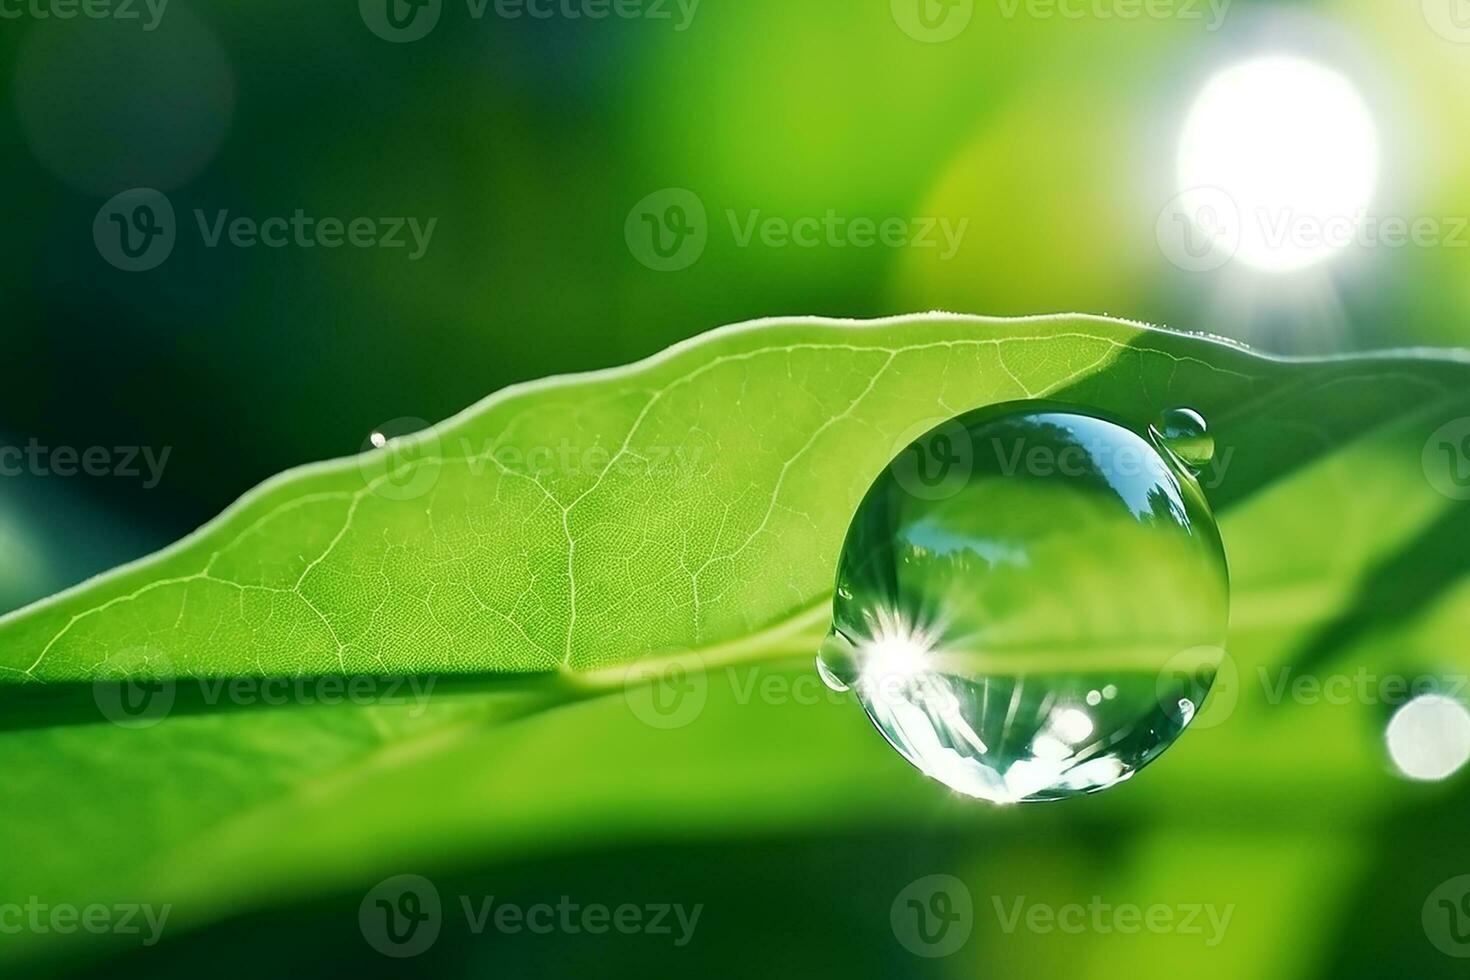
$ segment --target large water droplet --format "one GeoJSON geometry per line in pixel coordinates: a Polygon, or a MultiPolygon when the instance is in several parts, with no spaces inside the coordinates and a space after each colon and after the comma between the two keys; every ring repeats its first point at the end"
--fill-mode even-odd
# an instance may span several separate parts
{"type": "Polygon", "coordinates": [[[931,430],[901,452],[869,489],[852,522],[840,560],[831,634],[818,656],[822,677],[835,688],[851,689],[887,740],[920,770],[965,794],[998,802],[1050,800],[1101,790],[1130,777],[1176,740],[1210,690],[1228,615],[1228,584],[1223,548],[1206,499],[1177,449],[1166,416],[1160,446],[1120,421],[1089,409],[1052,402],[1016,402],[970,412],[931,430]]]}

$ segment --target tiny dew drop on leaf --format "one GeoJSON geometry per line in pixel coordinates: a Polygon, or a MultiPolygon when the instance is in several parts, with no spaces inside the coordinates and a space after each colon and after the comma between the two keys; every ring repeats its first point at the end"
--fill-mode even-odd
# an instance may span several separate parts
{"type": "Polygon", "coordinates": [[[819,674],[834,689],[851,689],[885,739],[918,769],[964,794],[1000,803],[1060,799],[1105,789],[1130,777],[1177,740],[1210,689],[1228,622],[1228,576],[1221,538],[1192,468],[1208,464],[1213,448],[1203,418],[1188,409],[1172,409],[1142,433],[1124,421],[1087,408],[1054,402],[1024,400],[981,408],[936,426],[900,452],[869,489],[853,518],[839,559],[832,628],[818,655],[819,674]]]}

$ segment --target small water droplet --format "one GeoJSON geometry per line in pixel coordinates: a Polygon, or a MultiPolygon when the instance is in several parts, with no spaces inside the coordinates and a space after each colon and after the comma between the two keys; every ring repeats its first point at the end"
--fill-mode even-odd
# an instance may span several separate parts
{"type": "Polygon", "coordinates": [[[1208,465],[1213,458],[1215,449],[1213,436],[1209,433],[1206,421],[1198,412],[1188,408],[1178,407],[1164,411],[1157,422],[1150,427],[1150,434],[1157,443],[1171,452],[1187,466],[1196,471],[1208,465]]]}
{"type": "Polygon", "coordinates": [[[1188,725],[1194,717],[1196,713],[1195,703],[1187,698],[1181,698],[1177,703],[1177,710],[1181,725],[1188,725]]]}
{"type": "Polygon", "coordinates": [[[388,440],[387,436],[383,433],[379,431],[373,431],[369,436],[369,442],[375,448],[382,448],[387,444],[388,440]]]}
{"type": "Polygon", "coordinates": [[[817,658],[817,666],[819,674],[826,685],[834,691],[843,692],[847,691],[856,677],[856,669],[852,645],[844,636],[834,631],[825,639],[817,658]]]}
{"type": "Polygon", "coordinates": [[[1213,672],[1166,669],[1180,651],[1222,644],[1227,616],[1228,584],[1223,549],[1207,501],[1182,457],[1154,430],[1155,438],[1091,409],[1051,402],[1019,402],[977,410],[949,421],[908,446],[872,485],[853,519],[840,557],[831,631],[817,658],[822,679],[838,690],[850,689],[889,743],[921,771],[968,795],[999,802],[1050,800],[1098,791],[1126,779],[1173,744],[1206,694],[1213,672]]]}

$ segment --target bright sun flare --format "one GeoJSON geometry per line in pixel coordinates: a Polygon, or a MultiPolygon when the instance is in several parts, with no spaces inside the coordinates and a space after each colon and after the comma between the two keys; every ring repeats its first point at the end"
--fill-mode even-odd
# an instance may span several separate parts
{"type": "Polygon", "coordinates": [[[1264,271],[1285,272],[1315,264],[1352,243],[1371,202],[1379,173],[1379,141],[1373,118],[1361,97],[1347,77],[1310,61],[1285,55],[1249,60],[1221,71],[1206,84],[1188,115],[1179,146],[1177,165],[1182,208],[1216,248],[1229,250],[1239,262],[1264,271]]]}

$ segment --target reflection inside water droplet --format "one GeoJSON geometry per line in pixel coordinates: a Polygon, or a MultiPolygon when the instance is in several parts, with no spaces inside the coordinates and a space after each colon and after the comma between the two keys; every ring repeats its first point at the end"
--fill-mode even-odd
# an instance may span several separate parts
{"type": "Polygon", "coordinates": [[[831,633],[818,655],[818,670],[830,687],[853,691],[878,729],[914,766],[965,794],[1000,802],[1056,799],[1103,789],[1125,779],[1167,748],[1189,722],[1209,688],[1215,665],[1207,651],[1223,641],[1229,599],[1224,555],[1212,515],[1188,466],[1208,460],[1212,448],[1201,417],[1184,409],[1169,412],[1145,435],[1091,410],[1049,402],[1020,402],[979,410],[942,424],[903,450],[871,487],[853,519],[840,559],[831,633]]]}
{"type": "Polygon", "coordinates": [[[1188,467],[1197,471],[1208,465],[1214,456],[1215,447],[1213,438],[1204,419],[1199,413],[1187,408],[1174,408],[1164,412],[1157,423],[1150,427],[1150,434],[1154,441],[1169,451],[1188,467]]]}

